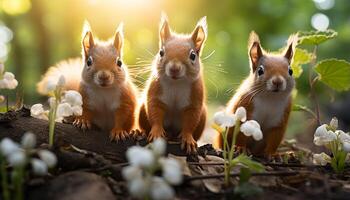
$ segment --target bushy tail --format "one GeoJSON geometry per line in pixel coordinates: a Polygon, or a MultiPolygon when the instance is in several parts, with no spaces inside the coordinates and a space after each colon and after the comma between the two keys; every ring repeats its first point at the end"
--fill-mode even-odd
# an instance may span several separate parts
{"type": "Polygon", "coordinates": [[[48,93],[46,89],[49,81],[57,82],[60,76],[63,75],[65,78],[65,83],[64,90],[78,90],[81,79],[81,75],[83,68],[82,60],[78,58],[74,59],[65,60],[60,62],[54,66],[50,67],[37,85],[37,90],[40,94],[45,95],[49,94],[48,93]]]}

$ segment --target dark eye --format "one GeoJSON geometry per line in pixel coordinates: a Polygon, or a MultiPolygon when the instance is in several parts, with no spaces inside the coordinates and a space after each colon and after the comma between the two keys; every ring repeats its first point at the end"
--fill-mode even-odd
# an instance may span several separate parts
{"type": "Polygon", "coordinates": [[[194,51],[192,50],[190,53],[190,54],[189,58],[193,61],[195,61],[196,57],[196,55],[194,51]]]}
{"type": "Polygon", "coordinates": [[[293,71],[291,67],[289,65],[288,70],[288,72],[291,77],[293,75],[293,71]]]}
{"type": "Polygon", "coordinates": [[[86,66],[91,66],[93,62],[92,58],[93,57],[89,56],[86,63],[88,65],[86,66]]]}
{"type": "Polygon", "coordinates": [[[165,54],[163,49],[161,49],[159,53],[160,57],[163,57],[164,55],[165,54]]]}
{"type": "Polygon", "coordinates": [[[117,59],[117,64],[120,68],[122,65],[122,61],[119,59],[117,59]]]}
{"type": "Polygon", "coordinates": [[[260,65],[257,70],[258,76],[260,76],[264,74],[264,69],[263,65],[260,65]]]}

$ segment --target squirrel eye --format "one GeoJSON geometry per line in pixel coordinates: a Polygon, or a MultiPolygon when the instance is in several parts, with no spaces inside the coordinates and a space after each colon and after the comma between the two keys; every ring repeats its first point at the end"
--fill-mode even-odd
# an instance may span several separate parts
{"type": "Polygon", "coordinates": [[[117,59],[117,64],[120,68],[122,65],[122,61],[119,59],[117,59]]]}
{"type": "Polygon", "coordinates": [[[192,50],[191,50],[189,58],[193,61],[195,61],[196,57],[196,55],[194,51],[192,50]]]}
{"type": "Polygon", "coordinates": [[[258,76],[260,76],[264,74],[264,69],[263,65],[260,65],[257,70],[258,76]]]}
{"type": "Polygon", "coordinates": [[[289,65],[288,70],[288,72],[291,77],[293,75],[293,71],[291,67],[289,65]]]}
{"type": "Polygon", "coordinates": [[[88,65],[86,66],[91,66],[93,62],[92,58],[93,57],[89,56],[86,63],[88,65]]]}
{"type": "Polygon", "coordinates": [[[161,49],[159,53],[160,57],[163,57],[165,53],[163,49],[161,49]]]}

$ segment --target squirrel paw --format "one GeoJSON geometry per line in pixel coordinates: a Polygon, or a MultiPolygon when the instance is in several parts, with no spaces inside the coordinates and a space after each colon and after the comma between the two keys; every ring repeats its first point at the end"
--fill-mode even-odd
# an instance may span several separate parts
{"type": "Polygon", "coordinates": [[[78,117],[77,116],[73,122],[73,125],[77,127],[83,129],[81,130],[86,130],[91,129],[91,124],[90,120],[88,120],[84,118],[81,116],[78,117]]]}
{"type": "Polygon", "coordinates": [[[148,136],[148,142],[150,142],[158,138],[165,138],[165,132],[163,128],[152,128],[148,136]]]}
{"type": "Polygon", "coordinates": [[[125,140],[129,135],[127,131],[122,130],[115,128],[113,128],[110,133],[110,140],[112,141],[116,141],[125,140]]]}
{"type": "Polygon", "coordinates": [[[186,150],[187,155],[188,154],[195,153],[197,150],[197,144],[195,140],[194,139],[191,134],[182,134],[180,135],[181,139],[181,149],[186,150]]]}

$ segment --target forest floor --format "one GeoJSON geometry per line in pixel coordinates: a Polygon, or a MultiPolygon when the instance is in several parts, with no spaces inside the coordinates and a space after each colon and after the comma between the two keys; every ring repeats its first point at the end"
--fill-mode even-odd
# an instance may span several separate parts
{"type": "MultiPolygon", "coordinates": [[[[346,167],[345,172],[341,175],[333,173],[330,166],[316,166],[311,163],[312,152],[306,148],[301,148],[296,142],[285,141],[279,149],[280,157],[271,161],[255,158],[266,166],[266,171],[261,173],[252,173],[249,184],[239,187],[239,168],[233,169],[232,174],[232,187],[223,187],[223,170],[222,153],[216,150],[209,144],[199,147],[196,155],[186,155],[180,148],[179,142],[168,142],[167,151],[168,155],[177,159],[181,162],[185,176],[184,181],[181,185],[175,187],[177,199],[261,199],[350,199],[350,166],[346,167]]],[[[128,147],[138,144],[143,146],[147,144],[146,139],[141,136],[129,138],[122,142],[110,142],[107,134],[94,129],[85,132],[81,131],[70,124],[57,123],[55,134],[55,146],[52,150],[58,156],[58,166],[45,177],[36,177],[31,174],[25,183],[25,199],[69,199],[73,200],[88,199],[97,199],[101,200],[114,199],[132,199],[127,193],[127,185],[121,175],[121,169],[127,165],[125,154],[128,147]]],[[[48,125],[47,121],[31,118],[29,109],[23,108],[21,110],[9,112],[0,116],[0,139],[7,137],[19,142],[23,134],[29,130],[37,136],[37,145],[41,148],[47,148],[48,134],[48,125]]]]}

